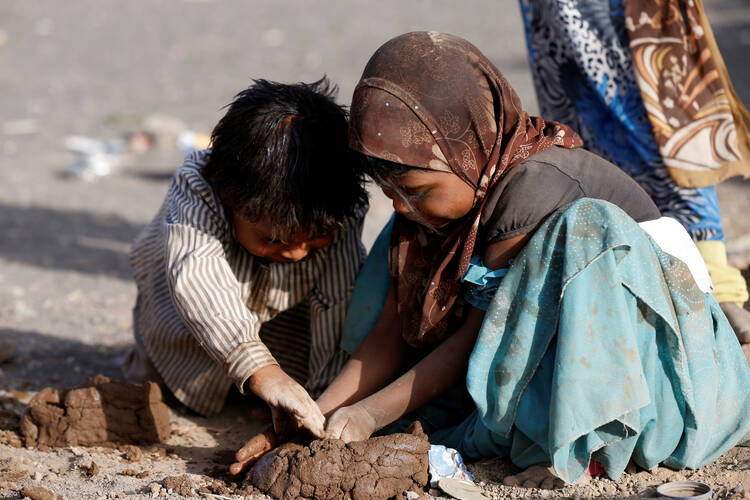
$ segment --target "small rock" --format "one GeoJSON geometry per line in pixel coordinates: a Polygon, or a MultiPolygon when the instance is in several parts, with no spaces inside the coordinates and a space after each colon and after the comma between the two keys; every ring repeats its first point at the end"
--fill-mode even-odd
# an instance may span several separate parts
{"type": "Polygon", "coordinates": [[[90,464],[83,465],[79,465],[80,468],[84,477],[92,477],[99,474],[100,470],[99,466],[93,461],[91,461],[90,464]]]}
{"type": "Polygon", "coordinates": [[[157,496],[159,492],[162,488],[160,484],[155,482],[149,485],[149,488],[151,492],[153,497],[157,496]]]}
{"type": "Polygon", "coordinates": [[[22,448],[23,444],[19,435],[15,431],[11,430],[4,430],[0,429],[0,444],[8,445],[14,448],[22,448]]]}
{"type": "Polygon", "coordinates": [[[125,461],[131,463],[141,461],[144,457],[143,451],[139,447],[132,445],[125,445],[120,448],[124,453],[124,457],[125,461]]]}
{"type": "Polygon", "coordinates": [[[62,496],[56,494],[50,490],[46,488],[39,486],[35,486],[25,486],[21,491],[21,495],[30,499],[31,500],[62,500],[62,496]]]}
{"type": "Polygon", "coordinates": [[[73,446],[74,447],[70,447],[71,454],[72,452],[74,456],[82,456],[85,452],[86,451],[82,448],[73,446]]]}

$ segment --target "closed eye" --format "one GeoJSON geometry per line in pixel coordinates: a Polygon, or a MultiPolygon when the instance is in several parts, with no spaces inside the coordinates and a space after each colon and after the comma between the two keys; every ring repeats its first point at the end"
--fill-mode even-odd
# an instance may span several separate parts
{"type": "Polygon", "coordinates": [[[399,188],[408,198],[413,199],[419,199],[424,198],[429,190],[423,186],[410,187],[404,186],[399,186],[399,188]]]}

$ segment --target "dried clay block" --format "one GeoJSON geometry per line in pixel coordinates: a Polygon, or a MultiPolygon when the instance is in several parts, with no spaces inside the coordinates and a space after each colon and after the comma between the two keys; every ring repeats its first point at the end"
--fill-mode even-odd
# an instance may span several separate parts
{"type": "Polygon", "coordinates": [[[352,499],[356,500],[392,498],[406,491],[423,491],[428,479],[428,459],[429,441],[417,423],[411,434],[394,434],[346,444],[339,439],[326,439],[313,441],[309,446],[290,444],[281,446],[263,457],[250,471],[245,480],[261,491],[274,498],[352,499]]]}
{"type": "Polygon", "coordinates": [[[32,398],[22,418],[21,428],[27,447],[41,447],[89,446],[107,442],[136,444],[149,444],[163,441],[168,438],[170,431],[168,407],[162,401],[161,391],[157,383],[134,384],[118,381],[99,375],[82,388],[64,389],[45,388],[32,398]]]}

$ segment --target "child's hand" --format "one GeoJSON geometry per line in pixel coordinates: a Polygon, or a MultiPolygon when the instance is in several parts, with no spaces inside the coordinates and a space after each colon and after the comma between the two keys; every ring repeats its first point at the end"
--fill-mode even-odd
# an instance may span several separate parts
{"type": "Polygon", "coordinates": [[[267,429],[253,437],[236,453],[235,458],[236,462],[230,465],[230,474],[237,475],[259,460],[265,454],[274,448],[278,443],[278,438],[271,425],[267,429]]]}
{"type": "Polygon", "coordinates": [[[326,438],[337,438],[346,442],[359,441],[368,439],[377,428],[377,424],[371,410],[365,405],[357,402],[356,404],[338,409],[328,420],[326,428],[326,438]]]}
{"type": "Polygon", "coordinates": [[[266,402],[271,407],[274,429],[279,436],[283,436],[291,423],[292,429],[298,426],[306,429],[315,436],[319,438],[325,437],[324,428],[325,419],[317,405],[304,388],[283,371],[278,365],[268,365],[256,371],[250,378],[249,382],[250,390],[266,402]]]}

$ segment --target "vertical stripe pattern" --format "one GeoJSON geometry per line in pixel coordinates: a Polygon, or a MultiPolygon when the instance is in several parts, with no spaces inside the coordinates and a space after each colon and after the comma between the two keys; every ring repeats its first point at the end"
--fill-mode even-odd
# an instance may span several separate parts
{"type": "Polygon", "coordinates": [[[269,364],[279,364],[287,373],[305,386],[315,398],[330,382],[346,360],[346,355],[338,346],[345,312],[354,282],[365,255],[361,233],[366,206],[326,248],[318,250],[305,260],[294,264],[262,263],[238,244],[220,201],[200,172],[209,150],[192,153],[174,175],[161,210],[135,240],[130,257],[138,290],[137,304],[134,310],[134,332],[167,386],[182,403],[199,413],[209,415],[220,411],[231,383],[235,383],[242,392],[245,381],[258,369],[269,364]]]}

